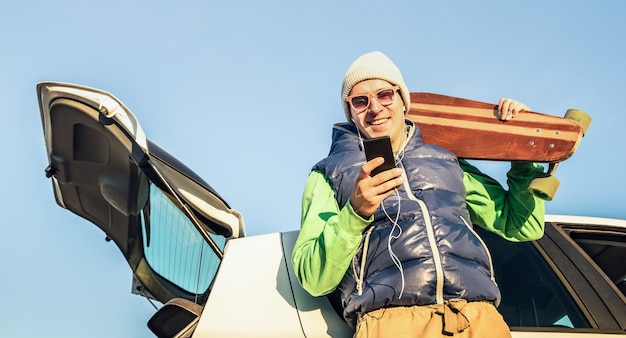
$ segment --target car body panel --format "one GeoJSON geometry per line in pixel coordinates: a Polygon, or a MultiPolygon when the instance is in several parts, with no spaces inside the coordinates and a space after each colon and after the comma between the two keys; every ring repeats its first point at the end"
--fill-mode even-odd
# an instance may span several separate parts
{"type": "Polygon", "coordinates": [[[207,302],[215,306],[205,306],[194,336],[217,337],[291,337],[303,335],[295,303],[279,233],[273,234],[255,236],[229,241],[226,248],[227,253],[234,252],[238,254],[233,255],[227,254],[222,262],[219,273],[207,302]]]}

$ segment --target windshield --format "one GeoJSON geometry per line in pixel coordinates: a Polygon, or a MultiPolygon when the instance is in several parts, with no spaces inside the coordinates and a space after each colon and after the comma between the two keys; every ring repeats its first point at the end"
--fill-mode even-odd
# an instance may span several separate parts
{"type": "MultiPolygon", "coordinates": [[[[173,204],[167,196],[153,184],[150,184],[150,198],[147,212],[143,212],[142,223],[145,258],[153,270],[160,275],[190,293],[199,294],[206,292],[215,276],[220,263],[220,259],[215,254],[186,215],[173,204]]],[[[225,243],[225,238],[221,236],[210,235],[219,248],[223,250],[225,243]]]]}

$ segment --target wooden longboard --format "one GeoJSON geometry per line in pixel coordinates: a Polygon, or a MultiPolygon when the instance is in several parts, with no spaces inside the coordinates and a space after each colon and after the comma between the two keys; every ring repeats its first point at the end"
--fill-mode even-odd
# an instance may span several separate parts
{"type": "Polygon", "coordinates": [[[407,117],[414,121],[420,128],[425,142],[436,144],[455,153],[459,158],[485,160],[508,161],[525,161],[545,163],[554,163],[566,160],[575,152],[587,127],[584,122],[573,120],[577,117],[566,118],[533,112],[522,112],[510,121],[501,121],[495,117],[496,104],[482,102],[437,94],[412,91],[410,108],[407,117]]]}

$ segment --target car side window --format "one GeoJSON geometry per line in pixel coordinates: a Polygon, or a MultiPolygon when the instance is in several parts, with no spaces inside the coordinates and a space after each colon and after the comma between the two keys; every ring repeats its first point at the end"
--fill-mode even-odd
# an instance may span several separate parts
{"type": "Polygon", "coordinates": [[[626,256],[626,229],[621,233],[617,229],[613,230],[602,229],[604,230],[579,228],[572,229],[564,229],[580,248],[585,252],[616,286],[625,297],[626,295],[626,264],[623,263],[626,256]]]}
{"type": "Polygon", "coordinates": [[[496,281],[500,287],[502,295],[498,309],[510,327],[548,327],[589,328],[590,325],[560,280],[531,242],[516,243],[508,241],[496,235],[478,227],[476,230],[484,240],[490,251],[494,266],[496,281]]]}

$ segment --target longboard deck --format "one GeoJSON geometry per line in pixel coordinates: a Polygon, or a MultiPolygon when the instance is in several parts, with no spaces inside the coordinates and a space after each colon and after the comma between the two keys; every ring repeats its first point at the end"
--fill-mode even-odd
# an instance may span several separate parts
{"type": "Polygon", "coordinates": [[[510,161],[523,161],[547,163],[560,162],[569,158],[575,151],[583,137],[583,128],[579,122],[570,119],[534,112],[522,112],[510,121],[501,121],[495,117],[496,104],[482,102],[437,94],[412,91],[410,108],[407,117],[415,122],[421,130],[424,142],[436,144],[455,153],[459,158],[483,160],[510,161]]]}

